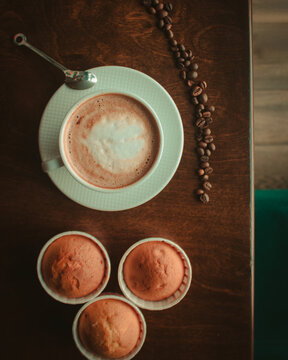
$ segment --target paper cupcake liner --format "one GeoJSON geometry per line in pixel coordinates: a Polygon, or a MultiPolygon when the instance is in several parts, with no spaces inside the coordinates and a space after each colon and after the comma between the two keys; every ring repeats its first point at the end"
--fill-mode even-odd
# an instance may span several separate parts
{"type": "Polygon", "coordinates": [[[66,231],[58,234],[51,238],[42,248],[39,254],[37,262],[37,273],[39,281],[43,288],[51,297],[60,302],[67,304],[73,304],[71,305],[81,304],[85,303],[93,299],[99,295],[105,288],[109,280],[111,271],[111,265],[109,256],[104,246],[98,239],[91,235],[87,233],[79,231],[66,231]],[[46,283],[42,274],[42,268],[41,270],[42,260],[44,255],[49,246],[56,240],[61,237],[67,235],[75,235],[75,234],[83,236],[95,242],[101,251],[105,259],[106,264],[105,269],[105,273],[102,281],[99,285],[94,291],[83,297],[72,298],[61,295],[52,290],[46,283]]]}
{"type": "Polygon", "coordinates": [[[105,293],[93,300],[83,305],[77,313],[74,319],[72,327],[72,333],[74,341],[78,349],[81,353],[83,355],[89,360],[110,360],[106,357],[102,357],[93,353],[89,351],[83,346],[78,333],[78,322],[81,315],[84,310],[90,305],[100,300],[107,299],[113,299],[122,301],[126,303],[132,307],[138,316],[140,324],[140,335],[137,343],[134,349],[126,355],[119,358],[115,358],[112,360],[130,360],[139,352],[143,345],[145,341],[147,330],[146,322],[144,317],[142,313],[138,307],[134,304],[128,300],[122,295],[113,293],[105,293]]]}
{"type": "Polygon", "coordinates": [[[175,243],[167,239],[158,237],[152,238],[143,239],[137,242],[127,249],[120,261],[118,269],[118,280],[120,288],[124,295],[131,301],[139,307],[144,309],[151,310],[163,310],[172,307],[178,303],[184,298],[190,287],[192,279],[192,267],[189,259],[187,255],[181,247],[175,243]],[[180,256],[183,262],[184,268],[184,275],[182,283],[175,293],[169,297],[162,300],[155,301],[145,300],[135,295],[128,287],[124,279],[123,271],[123,267],[126,259],[130,252],[139,245],[151,241],[157,241],[166,243],[176,250],[180,256]]]}

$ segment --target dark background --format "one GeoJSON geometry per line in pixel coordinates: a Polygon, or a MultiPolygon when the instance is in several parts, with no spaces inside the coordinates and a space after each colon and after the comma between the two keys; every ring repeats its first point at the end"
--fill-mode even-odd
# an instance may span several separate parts
{"type": "Polygon", "coordinates": [[[164,35],[155,25],[155,20],[137,0],[117,1],[90,1],[0,0],[1,78],[1,178],[1,255],[2,314],[1,319],[2,343],[0,354],[2,359],[82,359],[73,343],[71,329],[73,319],[79,307],[61,304],[49,298],[39,285],[36,274],[36,260],[41,247],[53,235],[66,230],[81,230],[96,236],[108,250],[112,261],[112,272],[107,291],[119,291],[117,283],[117,266],[123,252],[137,240],[152,236],[160,236],[176,241],[187,253],[193,265],[193,280],[191,288],[184,300],[172,309],[158,312],[143,311],[148,327],[147,339],[136,359],[249,359],[251,352],[252,313],[251,304],[251,201],[250,147],[251,135],[250,111],[251,99],[250,79],[249,10],[248,1],[209,0],[205,1],[178,0],[173,2],[173,30],[177,39],[193,50],[199,65],[199,80],[207,80],[209,103],[217,107],[212,128],[217,149],[212,161],[213,167],[211,201],[206,205],[201,204],[194,195],[198,185],[193,119],[193,107],[189,101],[186,89],[176,69],[164,35]],[[27,49],[15,46],[12,41],[13,35],[22,31],[31,43],[71,69],[85,69],[103,65],[118,65],[130,67],[146,73],[159,82],[172,96],[182,116],[185,135],[184,153],[178,171],[170,183],[156,198],[137,208],[120,212],[101,212],[85,208],[73,202],[60,193],[41,170],[38,146],[38,128],[43,110],[53,93],[63,82],[63,73],[27,49]]]}

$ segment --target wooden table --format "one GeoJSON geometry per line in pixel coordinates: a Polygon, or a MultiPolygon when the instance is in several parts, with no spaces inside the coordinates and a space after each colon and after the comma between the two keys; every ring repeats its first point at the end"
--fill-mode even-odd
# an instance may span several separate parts
{"type": "Polygon", "coordinates": [[[123,252],[137,240],[151,236],[165,237],[177,242],[189,255],[193,268],[193,281],[190,291],[182,302],[169,310],[156,312],[143,311],[148,327],[147,339],[137,359],[234,359],[250,359],[253,346],[253,208],[251,91],[250,5],[247,0],[174,1],[173,20],[175,37],[193,50],[199,65],[199,78],[208,82],[209,103],[216,106],[215,120],[211,127],[216,139],[217,150],[212,160],[214,171],[211,177],[212,187],[209,205],[202,205],[194,194],[199,182],[196,172],[198,161],[195,152],[195,129],[193,125],[193,108],[187,95],[187,90],[176,68],[164,34],[155,26],[155,20],[137,0],[117,1],[78,1],[13,0],[1,3],[1,138],[1,228],[2,306],[1,327],[4,331],[1,349],[2,359],[82,359],[71,337],[71,324],[78,307],[64,305],[53,300],[42,290],[36,275],[36,259],[43,244],[56,233],[73,229],[89,232],[100,239],[109,251],[112,261],[112,275],[106,291],[119,291],[116,274],[117,265],[123,252]],[[172,96],[182,116],[185,134],[185,144],[183,156],[177,172],[170,183],[157,197],[137,208],[118,212],[102,212],[82,207],[64,196],[41,170],[37,139],[39,123],[46,103],[63,81],[62,73],[28,50],[16,47],[11,40],[16,32],[23,32],[33,44],[72,69],[83,69],[103,65],[120,65],[140,70],[158,81],[172,96]]]}

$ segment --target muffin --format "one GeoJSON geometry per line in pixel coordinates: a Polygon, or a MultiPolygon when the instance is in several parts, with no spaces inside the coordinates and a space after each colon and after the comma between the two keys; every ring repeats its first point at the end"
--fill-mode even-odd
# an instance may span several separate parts
{"type": "Polygon", "coordinates": [[[87,234],[79,232],[67,232],[59,235],[50,240],[42,250],[42,254],[39,265],[40,269],[40,281],[45,284],[44,288],[53,296],[53,293],[61,302],[61,299],[79,299],[78,303],[87,301],[86,297],[94,294],[103,288],[106,284],[108,280],[110,268],[110,264],[108,256],[100,242],[94,238],[87,234]]]}
{"type": "Polygon", "coordinates": [[[79,349],[86,357],[95,359],[100,358],[114,359],[125,358],[131,359],[140,349],[144,341],[146,328],[143,316],[136,307],[131,304],[125,299],[121,297],[113,295],[105,295],[100,297],[80,310],[74,321],[73,328],[74,338],[79,349]]]}
{"type": "Polygon", "coordinates": [[[189,259],[182,249],[174,243],[166,239],[158,238],[152,238],[140,241],[129,248],[120,261],[118,272],[118,278],[120,287],[124,294],[132,301],[141,307],[149,309],[162,309],[170,307],[181,300],[187,292],[191,282],[192,275],[192,271],[189,259]]]}

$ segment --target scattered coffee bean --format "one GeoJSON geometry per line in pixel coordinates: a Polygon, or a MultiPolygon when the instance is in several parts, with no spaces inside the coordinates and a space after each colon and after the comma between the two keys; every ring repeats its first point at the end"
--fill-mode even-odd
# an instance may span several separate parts
{"type": "Polygon", "coordinates": [[[209,106],[208,109],[210,112],[214,112],[215,111],[215,107],[213,106],[209,106]]]}
{"type": "Polygon", "coordinates": [[[199,142],[201,142],[203,139],[201,135],[197,136],[196,135],[196,140],[199,142]]]}
{"type": "Polygon", "coordinates": [[[207,88],[207,84],[206,81],[201,81],[199,85],[200,85],[202,89],[203,89],[207,88]]]}
{"type": "Polygon", "coordinates": [[[202,189],[198,189],[196,193],[197,195],[201,195],[204,194],[204,190],[202,189]]]}
{"type": "Polygon", "coordinates": [[[169,12],[171,12],[173,10],[173,6],[172,3],[166,3],[164,6],[165,10],[169,12]]]}
{"type": "Polygon", "coordinates": [[[204,169],[198,169],[198,175],[201,176],[205,174],[205,173],[204,169]]]}
{"type": "Polygon", "coordinates": [[[210,191],[212,187],[212,184],[209,182],[204,182],[203,184],[203,188],[208,191],[210,191]]]}
{"type": "Polygon", "coordinates": [[[194,80],[198,77],[198,73],[195,71],[189,71],[188,73],[188,77],[190,80],[194,80]]]}
{"type": "Polygon", "coordinates": [[[200,166],[201,166],[201,168],[205,169],[210,167],[210,166],[209,162],[202,162],[200,166]]]}
{"type": "Polygon", "coordinates": [[[142,4],[145,6],[149,6],[149,8],[152,4],[152,0],[142,0],[142,4]]]}
{"type": "Polygon", "coordinates": [[[193,96],[199,96],[202,92],[202,91],[201,87],[200,87],[196,85],[192,87],[192,92],[191,92],[193,96]]]}
{"type": "Polygon", "coordinates": [[[178,44],[178,46],[179,50],[183,52],[184,50],[185,52],[185,46],[182,44],[178,44]]]}
{"type": "Polygon", "coordinates": [[[212,117],[208,118],[205,118],[207,124],[211,124],[213,121],[212,117]]]}
{"type": "Polygon", "coordinates": [[[191,97],[191,100],[192,104],[196,105],[200,103],[199,102],[197,98],[198,97],[191,97]]]}
{"type": "Polygon", "coordinates": [[[204,149],[208,148],[207,147],[207,143],[200,141],[202,142],[199,142],[198,146],[204,149]]]}
{"type": "Polygon", "coordinates": [[[172,28],[172,24],[165,24],[164,28],[166,29],[164,30],[170,30],[172,28]]]}
{"type": "Polygon", "coordinates": [[[202,193],[204,194],[200,195],[200,200],[203,202],[201,203],[207,204],[209,201],[209,197],[207,193],[202,193]]]}
{"type": "Polygon", "coordinates": [[[185,67],[184,63],[178,62],[180,63],[176,63],[176,67],[181,70],[185,68],[185,67]]]}
{"type": "Polygon", "coordinates": [[[157,6],[156,4],[156,10],[159,11],[164,9],[164,5],[161,1],[157,6]]]}
{"type": "Polygon", "coordinates": [[[197,150],[196,150],[198,154],[198,155],[203,156],[205,154],[205,150],[203,148],[199,147],[197,147],[197,150]]]}
{"type": "MultiPolygon", "coordinates": [[[[169,40],[169,44],[174,47],[176,47],[177,45],[177,41],[176,40],[172,38],[172,39],[169,40]]],[[[178,47],[177,46],[177,51],[178,51],[178,47]]]]}
{"type": "Polygon", "coordinates": [[[172,20],[170,16],[166,16],[164,19],[164,22],[167,24],[172,24],[172,20]]]}
{"type": "Polygon", "coordinates": [[[205,118],[211,117],[211,112],[207,111],[204,111],[203,113],[203,117],[207,117],[205,118]]]}
{"type": "Polygon", "coordinates": [[[186,78],[186,71],[185,70],[181,70],[180,75],[181,79],[185,80],[186,78]]]}
{"type": "Polygon", "coordinates": [[[205,174],[209,175],[213,172],[213,168],[211,167],[207,167],[205,170],[205,174]]]}
{"type": "Polygon", "coordinates": [[[200,161],[203,162],[208,162],[209,161],[209,157],[204,155],[200,157],[200,161]]]}
{"type": "Polygon", "coordinates": [[[166,18],[164,17],[168,16],[168,12],[165,10],[160,10],[159,12],[158,10],[157,16],[161,19],[166,18]]]}
{"type": "Polygon", "coordinates": [[[203,104],[198,104],[196,108],[197,111],[201,111],[205,108],[203,104]]]}
{"type": "Polygon", "coordinates": [[[208,135],[204,137],[204,141],[208,144],[208,143],[212,143],[214,139],[211,135],[208,135]]]}
{"type": "Polygon", "coordinates": [[[216,149],[216,147],[214,143],[210,143],[208,146],[208,147],[211,151],[215,151],[216,149]]]}
{"type": "MultiPolygon", "coordinates": [[[[193,54],[191,49],[188,49],[187,52],[188,58],[189,56],[190,60],[193,54]]],[[[194,70],[194,69],[193,68],[193,70],[194,70]]],[[[197,69],[196,68],[196,70],[197,70],[197,69]]]]}
{"type": "Polygon", "coordinates": [[[173,34],[172,30],[168,30],[164,32],[166,33],[165,34],[167,38],[172,39],[174,36],[174,32],[173,34]]]}
{"type": "Polygon", "coordinates": [[[181,57],[180,57],[175,60],[179,63],[184,63],[185,61],[185,59],[181,57]]]}
{"type": "Polygon", "coordinates": [[[156,13],[156,9],[155,8],[151,6],[151,7],[148,8],[148,12],[153,15],[157,14],[156,13]]]}
{"type": "Polygon", "coordinates": [[[152,4],[155,8],[160,2],[159,0],[152,0],[152,4]]]}
{"type": "Polygon", "coordinates": [[[198,101],[205,104],[206,102],[207,104],[208,99],[208,95],[207,94],[202,92],[198,99],[200,100],[198,101]]]}
{"type": "Polygon", "coordinates": [[[178,51],[176,52],[174,52],[174,57],[177,58],[175,59],[180,58],[180,52],[178,51]]]}
{"type": "Polygon", "coordinates": [[[188,87],[192,87],[193,83],[194,84],[192,80],[186,79],[186,84],[188,87]]]}
{"type": "Polygon", "coordinates": [[[176,46],[171,46],[170,49],[173,53],[176,52],[178,52],[178,47],[176,46]]]}
{"type": "Polygon", "coordinates": [[[163,28],[165,24],[163,19],[160,19],[157,23],[158,28],[162,29],[163,28]]]}
{"type": "Polygon", "coordinates": [[[207,150],[206,148],[205,153],[208,157],[210,157],[212,153],[211,152],[208,148],[207,150]]]}
{"type": "Polygon", "coordinates": [[[195,121],[195,125],[200,128],[203,128],[206,124],[205,119],[203,118],[199,118],[195,121]]]}
{"type": "Polygon", "coordinates": [[[198,70],[198,64],[196,63],[192,63],[190,66],[190,70],[194,71],[198,70]]]}
{"type": "Polygon", "coordinates": [[[211,134],[211,130],[208,128],[206,128],[203,132],[204,135],[210,135],[211,134]]]}
{"type": "Polygon", "coordinates": [[[185,64],[184,62],[185,67],[187,67],[188,68],[190,64],[190,61],[189,60],[185,60],[185,64]]]}
{"type": "Polygon", "coordinates": [[[209,179],[209,175],[206,174],[202,176],[201,180],[204,182],[208,181],[209,179]]]}

